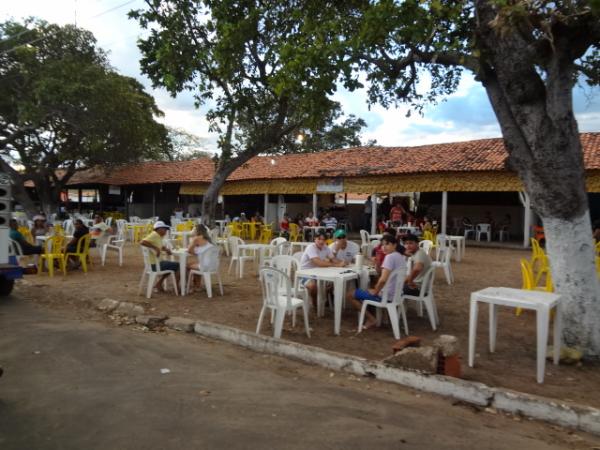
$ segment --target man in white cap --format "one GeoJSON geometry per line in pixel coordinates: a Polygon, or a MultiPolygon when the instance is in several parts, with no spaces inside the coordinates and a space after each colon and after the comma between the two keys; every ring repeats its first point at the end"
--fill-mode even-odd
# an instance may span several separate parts
{"type": "MultiPolygon", "coordinates": [[[[173,261],[159,261],[161,253],[164,250],[169,256],[171,253],[170,249],[165,246],[162,239],[170,228],[169,226],[162,221],[157,221],[153,227],[154,231],[152,232],[141,241],[141,245],[152,250],[149,255],[150,263],[155,271],[156,269],[157,260],[159,263],[159,270],[171,270],[177,272],[179,271],[179,263],[173,261]]],[[[163,276],[159,279],[154,287],[160,291],[165,291],[162,287],[164,281],[169,274],[163,276]]]]}

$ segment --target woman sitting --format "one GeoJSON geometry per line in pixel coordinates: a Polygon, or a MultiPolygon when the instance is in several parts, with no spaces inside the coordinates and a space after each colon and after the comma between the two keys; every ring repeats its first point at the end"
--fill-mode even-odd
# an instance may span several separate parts
{"type": "MultiPolygon", "coordinates": [[[[361,310],[363,301],[368,300],[381,302],[382,298],[382,291],[391,273],[398,269],[407,269],[406,259],[402,253],[404,249],[397,241],[395,237],[385,233],[381,240],[381,244],[385,257],[383,261],[381,275],[374,287],[367,290],[358,289],[348,295],[347,299],[357,310],[361,310]]],[[[367,320],[362,329],[367,329],[373,327],[377,322],[375,316],[367,310],[366,315],[367,320]]],[[[391,282],[388,286],[388,298],[392,299],[395,293],[395,280],[390,280],[391,282]]]]}
{"type": "MultiPolygon", "coordinates": [[[[210,249],[214,247],[211,241],[209,231],[204,225],[198,224],[195,230],[196,236],[192,241],[188,248],[188,254],[197,256],[194,258],[190,258],[187,264],[188,275],[189,277],[189,271],[194,270],[202,271],[204,268],[213,266],[213,261],[210,260],[211,254],[210,249]]],[[[200,287],[200,282],[198,278],[198,283],[193,287],[198,288],[200,287]]]]}
{"type": "Polygon", "coordinates": [[[38,236],[44,236],[49,233],[50,229],[46,221],[46,217],[41,215],[37,215],[33,217],[33,225],[31,229],[31,233],[34,238],[38,236]]]}

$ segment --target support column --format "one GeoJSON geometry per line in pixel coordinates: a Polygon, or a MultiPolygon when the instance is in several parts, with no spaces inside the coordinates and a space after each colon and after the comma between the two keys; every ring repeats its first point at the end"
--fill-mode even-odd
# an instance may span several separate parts
{"type": "Polygon", "coordinates": [[[313,210],[313,215],[316,219],[317,215],[317,206],[318,198],[317,193],[313,193],[313,205],[312,212],[313,210]]]}
{"type": "Polygon", "coordinates": [[[447,234],[447,212],[448,192],[443,190],[442,195],[442,206],[441,227],[441,233],[443,234],[447,234]]]}
{"type": "Polygon", "coordinates": [[[267,223],[268,225],[268,208],[269,198],[269,194],[265,193],[264,196],[264,209],[263,216],[265,226],[267,223]]]}
{"type": "Polygon", "coordinates": [[[371,219],[371,229],[370,233],[375,234],[377,230],[377,194],[372,194],[371,197],[372,204],[371,219]]]}
{"type": "Polygon", "coordinates": [[[521,202],[524,207],[524,230],[523,247],[527,249],[530,245],[531,229],[531,209],[530,198],[526,192],[519,192],[519,197],[521,202]]]}

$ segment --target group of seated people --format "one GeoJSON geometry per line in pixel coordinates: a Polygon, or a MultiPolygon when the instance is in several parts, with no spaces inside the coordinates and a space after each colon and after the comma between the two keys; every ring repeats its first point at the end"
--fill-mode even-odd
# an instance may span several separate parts
{"type": "MultiPolygon", "coordinates": [[[[403,293],[407,295],[419,295],[424,276],[432,262],[426,252],[419,248],[419,239],[414,235],[406,235],[400,240],[396,235],[396,230],[390,227],[384,231],[381,243],[374,251],[373,258],[378,277],[373,287],[366,290],[357,288],[348,290],[346,299],[357,309],[361,310],[362,302],[366,300],[381,301],[383,288],[393,272],[398,269],[407,270],[409,259],[411,269],[404,278],[403,293]]],[[[343,267],[349,265],[360,251],[359,245],[347,240],[346,231],[339,229],[334,234],[335,241],[329,246],[326,245],[326,236],[324,232],[316,233],[314,242],[307,246],[301,258],[300,269],[306,269],[324,267],[343,267]]],[[[313,280],[306,279],[302,281],[310,296],[315,307],[317,299],[317,283],[313,280]]],[[[376,323],[376,317],[367,310],[366,315],[365,329],[373,327],[376,323]]],[[[388,295],[394,296],[395,280],[389,280],[388,295]]]]}
{"type": "MultiPolygon", "coordinates": [[[[91,229],[86,226],[81,219],[73,219],[73,234],[65,246],[64,253],[75,253],[79,242],[85,235],[89,234],[96,238],[112,233],[112,229],[106,224],[100,215],[94,216],[94,223],[91,229]]],[[[17,219],[10,219],[9,224],[9,238],[18,243],[23,255],[38,255],[44,253],[44,247],[28,241],[27,239],[19,229],[19,225],[17,219]]],[[[41,215],[36,215],[33,219],[33,224],[30,230],[34,243],[37,237],[50,235],[54,232],[52,226],[48,224],[45,216],[41,215]]],[[[77,268],[78,262],[75,257],[69,256],[68,262],[71,269],[77,268]]]]}
{"type": "MultiPolygon", "coordinates": [[[[164,241],[165,236],[171,227],[162,221],[157,221],[153,226],[153,231],[141,240],[140,245],[150,249],[149,260],[153,270],[180,272],[179,262],[160,259],[162,252],[169,256],[172,255],[171,249],[164,241]]],[[[187,264],[186,271],[197,270],[202,271],[202,267],[211,267],[213,262],[210,259],[209,249],[214,247],[208,228],[201,224],[197,224],[194,230],[194,235],[187,249],[188,254],[196,257],[190,259],[187,264]]],[[[170,274],[165,274],[157,280],[154,289],[159,292],[163,292],[163,283],[170,274]]],[[[200,286],[196,283],[195,288],[200,286]]],[[[201,282],[198,278],[197,283],[201,282]]]]}

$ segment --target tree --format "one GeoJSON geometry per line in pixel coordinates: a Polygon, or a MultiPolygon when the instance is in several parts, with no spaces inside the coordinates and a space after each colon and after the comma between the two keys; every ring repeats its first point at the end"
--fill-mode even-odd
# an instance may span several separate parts
{"type": "Polygon", "coordinates": [[[23,186],[26,180],[33,180],[43,208],[48,214],[56,210],[60,192],[76,171],[91,166],[109,166],[144,158],[155,158],[170,147],[165,127],[153,119],[160,114],[152,97],[145,93],[142,85],[135,80],[115,73],[109,66],[104,52],[97,48],[93,35],[87,31],[68,25],[62,27],[28,19],[24,24],[12,21],[0,23],[0,167],[10,176],[15,187],[15,197],[29,213],[34,213],[36,209],[23,186]]]}
{"type": "Polygon", "coordinates": [[[371,140],[363,142],[360,135],[361,131],[368,124],[362,119],[351,114],[344,120],[340,123],[338,118],[335,122],[331,122],[323,129],[317,130],[307,133],[300,133],[295,140],[289,139],[283,141],[282,148],[282,153],[313,152],[359,146],[369,146],[376,145],[376,140],[371,140]]]}
{"type": "MultiPolygon", "coordinates": [[[[425,103],[455,90],[463,70],[471,71],[484,87],[499,122],[508,154],[507,166],[516,170],[530,198],[533,209],[543,220],[552,274],[556,289],[564,298],[564,338],[567,344],[584,349],[586,357],[600,358],[600,289],[595,271],[590,219],[585,187],[585,175],[580,139],[572,104],[572,90],[575,83],[584,77],[589,84],[598,84],[600,71],[600,4],[596,1],[486,0],[447,2],[436,0],[386,1],[358,1],[340,5],[338,27],[332,27],[327,16],[323,23],[337,39],[337,50],[351,53],[355,71],[367,71],[370,100],[387,106],[399,101],[409,102],[418,109],[425,103]],[[422,88],[425,73],[431,80],[428,88],[422,88]]],[[[359,84],[355,76],[346,78],[353,88],[359,84]]]]}
{"type": "Polygon", "coordinates": [[[218,146],[221,152],[216,161],[215,175],[203,198],[203,219],[208,222],[213,219],[218,193],[229,174],[256,155],[279,152],[286,142],[294,140],[299,130],[321,130],[329,124],[339,106],[328,97],[334,90],[339,71],[338,62],[332,55],[314,53],[310,50],[321,37],[300,31],[305,27],[310,27],[311,18],[321,6],[317,4],[305,9],[301,8],[303,2],[279,0],[268,2],[250,0],[242,2],[231,0],[176,0],[170,1],[146,0],[147,8],[130,13],[150,35],[138,43],[143,56],[141,63],[143,72],[149,76],[155,86],[164,86],[173,96],[184,90],[193,90],[198,104],[206,104],[210,108],[207,116],[212,131],[219,133],[218,146]]]}
{"type": "Polygon", "coordinates": [[[170,141],[172,145],[171,151],[167,155],[168,159],[172,161],[184,161],[201,158],[206,158],[214,156],[211,152],[207,150],[209,143],[207,138],[203,138],[179,128],[167,127],[170,141]]]}

